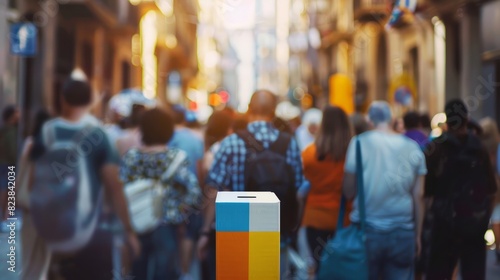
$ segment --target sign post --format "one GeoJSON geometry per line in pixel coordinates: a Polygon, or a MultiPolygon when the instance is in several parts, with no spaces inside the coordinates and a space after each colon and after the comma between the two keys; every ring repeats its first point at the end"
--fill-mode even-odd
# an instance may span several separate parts
{"type": "Polygon", "coordinates": [[[33,23],[27,22],[23,22],[21,23],[16,23],[11,25],[10,30],[10,46],[11,54],[14,55],[19,56],[19,70],[18,101],[18,105],[20,112],[20,117],[18,127],[18,141],[19,145],[18,152],[20,152],[22,148],[22,143],[26,120],[25,100],[26,82],[27,82],[26,75],[26,57],[36,56],[37,47],[37,28],[33,23]]]}

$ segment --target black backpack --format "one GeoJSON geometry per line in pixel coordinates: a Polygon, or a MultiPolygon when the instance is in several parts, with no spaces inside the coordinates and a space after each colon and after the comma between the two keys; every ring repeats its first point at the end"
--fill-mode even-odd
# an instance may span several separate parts
{"type": "Polygon", "coordinates": [[[281,234],[285,236],[290,236],[293,232],[297,225],[298,219],[298,202],[296,197],[295,176],[294,171],[290,165],[286,163],[286,154],[291,140],[291,136],[285,133],[280,132],[276,141],[270,145],[269,149],[265,149],[259,141],[247,130],[238,131],[237,135],[245,142],[247,153],[244,176],[245,191],[273,191],[280,200],[280,226],[281,234]]]}
{"type": "Polygon", "coordinates": [[[490,169],[493,167],[487,161],[490,159],[483,153],[481,144],[478,138],[472,135],[468,135],[465,143],[461,144],[458,140],[452,136],[447,140],[445,153],[438,168],[438,174],[441,179],[439,183],[447,195],[443,197],[436,197],[434,201],[433,208],[437,221],[445,223],[453,232],[463,236],[467,236],[483,234],[487,229],[491,212],[491,195],[489,192],[495,182],[490,169]]]}

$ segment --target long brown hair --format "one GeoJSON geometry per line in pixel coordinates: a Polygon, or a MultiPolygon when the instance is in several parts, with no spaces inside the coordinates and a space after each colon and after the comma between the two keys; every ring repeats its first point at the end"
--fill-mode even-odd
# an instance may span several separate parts
{"type": "Polygon", "coordinates": [[[322,161],[328,157],[334,161],[340,161],[345,159],[346,154],[352,135],[352,128],[347,115],[341,108],[337,107],[327,106],[323,111],[323,116],[319,133],[315,141],[318,160],[322,161]]]}

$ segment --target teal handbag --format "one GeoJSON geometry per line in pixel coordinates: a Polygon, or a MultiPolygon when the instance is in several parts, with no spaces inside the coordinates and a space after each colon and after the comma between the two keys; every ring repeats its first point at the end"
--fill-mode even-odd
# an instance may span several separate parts
{"type": "Polygon", "coordinates": [[[344,217],[346,209],[346,199],[342,195],[341,203],[336,232],[334,238],[329,241],[323,251],[322,255],[320,268],[317,275],[317,280],[363,280],[368,279],[369,271],[367,253],[365,243],[366,239],[365,228],[366,219],[364,191],[363,186],[362,157],[359,137],[356,141],[356,177],[358,197],[358,206],[360,217],[360,223],[344,228],[344,217]]]}

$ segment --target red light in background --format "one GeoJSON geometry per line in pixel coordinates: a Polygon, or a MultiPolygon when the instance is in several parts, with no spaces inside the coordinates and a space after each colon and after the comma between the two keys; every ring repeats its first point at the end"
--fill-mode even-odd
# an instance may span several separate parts
{"type": "Polygon", "coordinates": [[[227,103],[229,101],[230,97],[229,93],[226,91],[220,91],[219,94],[220,98],[222,102],[223,103],[227,103]]]}
{"type": "Polygon", "coordinates": [[[196,111],[198,108],[198,106],[196,102],[192,101],[189,103],[189,110],[194,111],[196,111]]]}

